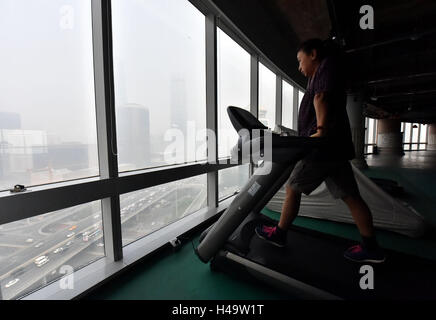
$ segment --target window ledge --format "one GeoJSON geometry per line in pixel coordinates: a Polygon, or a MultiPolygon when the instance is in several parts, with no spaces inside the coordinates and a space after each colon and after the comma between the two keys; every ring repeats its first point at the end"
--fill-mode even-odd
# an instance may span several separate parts
{"type": "Polygon", "coordinates": [[[233,200],[234,196],[221,202],[217,208],[210,209],[205,208],[151,234],[128,245],[123,248],[123,259],[117,262],[111,261],[106,256],[74,272],[74,289],[61,289],[62,278],[20,299],[23,300],[68,300],[73,299],[85,293],[94,288],[110,277],[115,276],[129,266],[143,258],[166,244],[173,239],[192,229],[208,219],[225,210],[233,200]]]}

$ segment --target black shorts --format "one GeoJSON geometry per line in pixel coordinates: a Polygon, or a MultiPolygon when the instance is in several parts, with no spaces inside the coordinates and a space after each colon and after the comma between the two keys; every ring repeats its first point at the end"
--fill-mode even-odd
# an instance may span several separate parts
{"type": "Polygon", "coordinates": [[[343,198],[347,196],[355,196],[359,195],[359,190],[350,164],[348,160],[320,161],[314,161],[302,159],[295,166],[288,180],[287,184],[294,190],[308,195],[313,191],[324,181],[325,181],[327,188],[334,198],[343,198]]]}

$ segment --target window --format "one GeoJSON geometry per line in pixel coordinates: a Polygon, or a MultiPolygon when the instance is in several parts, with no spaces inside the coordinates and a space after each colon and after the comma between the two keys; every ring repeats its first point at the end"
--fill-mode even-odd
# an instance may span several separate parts
{"type": "Polygon", "coordinates": [[[0,190],[8,189],[19,183],[28,186],[38,185],[99,175],[95,107],[91,5],[90,1],[38,0],[33,1],[11,0],[1,0],[0,5],[0,70],[4,76],[0,77],[0,190]]]}
{"type": "Polygon", "coordinates": [[[304,96],[304,92],[303,92],[300,90],[298,90],[298,111],[301,105],[302,100],[304,96]]]}
{"type": "MultiPolygon", "coordinates": [[[[236,106],[250,111],[250,75],[251,57],[249,53],[240,46],[224,32],[218,28],[217,33],[217,88],[218,110],[218,154],[219,158],[229,157],[231,148],[236,145],[239,136],[230,121],[227,111],[228,106],[236,106]]],[[[220,200],[239,191],[249,178],[249,166],[245,165],[218,171],[218,178],[219,184],[218,191],[220,200]]]]}
{"type": "Polygon", "coordinates": [[[207,174],[156,186],[122,195],[120,199],[122,231],[122,237],[123,247],[186,216],[199,210],[207,206],[207,174]]]}
{"type": "Polygon", "coordinates": [[[104,256],[104,243],[102,226],[101,201],[96,201],[91,203],[73,207],[2,225],[0,227],[0,276],[1,296],[3,300],[19,298],[95,261],[104,256]]]}
{"type": "Polygon", "coordinates": [[[293,125],[294,97],[294,88],[290,84],[285,81],[282,81],[282,125],[288,128],[294,129],[293,125]]]}
{"type": "Polygon", "coordinates": [[[364,153],[367,154],[373,154],[374,152],[374,147],[376,146],[377,142],[377,130],[378,120],[376,119],[369,118],[365,118],[365,149],[364,153]]]}
{"type": "Polygon", "coordinates": [[[411,151],[426,150],[428,131],[428,125],[424,124],[412,123],[406,123],[402,122],[401,126],[403,134],[403,148],[407,151],[411,151]]]}
{"type": "Polygon", "coordinates": [[[276,93],[276,75],[261,63],[259,63],[259,113],[258,117],[261,122],[269,128],[274,129],[275,125],[276,93]]]}
{"type": "Polygon", "coordinates": [[[227,111],[227,106],[236,106],[250,111],[250,69],[251,57],[248,53],[226,34],[221,29],[217,29],[217,89],[218,111],[218,142],[219,158],[229,157],[231,148],[237,143],[238,135],[230,121],[227,111]]]}
{"type": "Polygon", "coordinates": [[[241,166],[220,170],[218,174],[219,188],[219,199],[220,201],[240,191],[242,187],[246,184],[249,178],[249,165],[247,164],[241,166]]]}
{"type": "Polygon", "coordinates": [[[202,160],[206,160],[206,151],[203,147],[206,139],[206,106],[205,67],[205,16],[188,1],[164,0],[141,0],[135,1],[113,0],[112,5],[114,68],[117,126],[118,157],[119,171],[126,171],[202,160]]]}
{"type": "Polygon", "coordinates": [[[420,142],[419,149],[420,150],[426,150],[427,139],[428,131],[428,125],[426,124],[422,124],[420,125],[421,127],[419,141],[420,142]]]}

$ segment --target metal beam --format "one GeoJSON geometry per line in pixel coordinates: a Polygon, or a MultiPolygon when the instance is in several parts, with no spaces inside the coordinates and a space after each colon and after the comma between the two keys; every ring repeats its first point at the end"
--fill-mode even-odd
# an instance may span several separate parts
{"type": "Polygon", "coordinates": [[[259,60],[257,56],[256,55],[252,55],[251,60],[251,69],[250,76],[251,80],[250,91],[250,110],[253,115],[257,118],[258,118],[259,98],[259,60]]]}
{"type": "Polygon", "coordinates": [[[28,218],[78,205],[135,191],[158,185],[175,181],[214,171],[228,168],[236,166],[236,164],[212,164],[202,163],[200,164],[186,165],[173,167],[166,169],[140,173],[136,172],[130,173],[117,178],[103,179],[93,178],[70,182],[65,182],[48,186],[44,186],[29,188],[27,192],[16,194],[11,194],[7,192],[0,193],[0,208],[2,208],[0,216],[0,225],[28,218]]]}
{"type": "Polygon", "coordinates": [[[424,31],[406,34],[389,39],[382,40],[366,45],[356,48],[354,48],[346,50],[346,53],[353,53],[378,47],[397,42],[401,41],[410,40],[415,40],[424,36],[430,35],[436,33],[436,28],[435,28],[424,31]]]}
{"type": "MultiPolygon", "coordinates": [[[[217,102],[217,36],[216,15],[210,14],[206,16],[205,32],[206,36],[206,118],[206,125],[208,129],[215,133],[215,140],[208,137],[207,141],[208,159],[208,163],[218,163],[218,153],[217,102]]],[[[207,173],[207,202],[209,208],[214,208],[218,206],[218,171],[212,171],[207,173]]]]}
{"type": "Polygon", "coordinates": [[[276,116],[275,123],[278,124],[282,125],[282,82],[282,78],[280,75],[276,75],[276,116]]]}
{"type": "MultiPolygon", "coordinates": [[[[92,0],[93,33],[94,71],[95,79],[97,126],[100,177],[104,179],[116,179],[118,176],[118,168],[116,128],[113,62],[111,4],[111,0],[92,0]]],[[[122,260],[122,245],[121,228],[120,205],[119,194],[112,194],[110,197],[102,198],[101,202],[102,208],[103,229],[106,255],[115,261],[122,260]]]]}
{"type": "Polygon", "coordinates": [[[389,77],[381,79],[372,80],[367,82],[368,85],[377,85],[377,84],[395,81],[411,80],[419,78],[430,77],[434,77],[436,76],[436,72],[425,72],[427,73],[422,73],[407,75],[401,76],[389,77]]]}

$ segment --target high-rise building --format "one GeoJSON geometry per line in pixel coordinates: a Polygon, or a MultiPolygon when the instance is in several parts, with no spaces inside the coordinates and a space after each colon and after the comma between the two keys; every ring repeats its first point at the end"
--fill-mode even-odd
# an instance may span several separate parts
{"type": "Polygon", "coordinates": [[[127,104],[118,108],[116,113],[117,133],[118,159],[119,166],[123,166],[130,169],[136,169],[146,167],[150,162],[150,126],[149,111],[147,107],[137,104],[127,104]]]}
{"type": "Polygon", "coordinates": [[[5,175],[8,170],[8,166],[10,162],[10,154],[6,150],[10,144],[6,139],[3,133],[3,129],[21,129],[21,118],[20,114],[16,113],[8,112],[0,112],[0,180],[3,180],[5,175]]]}

